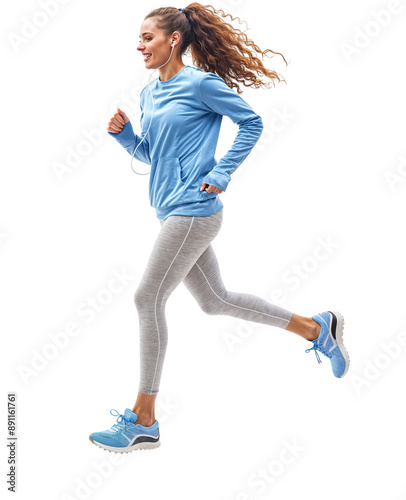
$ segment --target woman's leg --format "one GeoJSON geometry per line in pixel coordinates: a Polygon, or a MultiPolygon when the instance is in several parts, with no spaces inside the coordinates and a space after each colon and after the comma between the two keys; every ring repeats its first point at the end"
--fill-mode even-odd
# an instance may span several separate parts
{"type": "Polygon", "coordinates": [[[211,243],[198,259],[185,278],[183,282],[194,297],[204,312],[211,315],[228,315],[249,321],[267,324],[291,331],[301,336],[307,340],[313,340],[317,337],[321,326],[311,318],[299,316],[279,306],[273,304],[257,296],[251,294],[231,292],[226,289],[222,280],[217,259],[211,243]]]}
{"type": "Polygon", "coordinates": [[[133,411],[139,415],[140,423],[147,426],[149,421],[155,422],[154,409],[154,403],[159,387],[168,340],[168,334],[165,313],[165,307],[167,299],[189,272],[197,260],[219,232],[222,223],[223,215],[222,210],[210,216],[171,216],[164,220],[160,220],[161,228],[153,248],[145,271],[134,296],[139,318],[140,338],[140,379],[138,396],[133,411]]]}

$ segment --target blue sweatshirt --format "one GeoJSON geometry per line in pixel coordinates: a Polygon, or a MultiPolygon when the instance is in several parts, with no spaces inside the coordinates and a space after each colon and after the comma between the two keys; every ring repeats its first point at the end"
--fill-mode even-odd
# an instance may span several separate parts
{"type": "MultiPolygon", "coordinates": [[[[135,153],[134,158],[151,166],[149,184],[149,197],[151,206],[155,208],[158,219],[164,219],[172,215],[205,216],[216,213],[224,207],[217,192],[200,191],[202,181],[215,186],[225,192],[231,179],[230,176],[249,154],[257,142],[263,130],[262,120],[244,100],[217,75],[186,64],[172,79],[164,81],[157,78],[150,85],[154,101],[154,114],[148,133],[135,153]],[[216,149],[223,115],[227,116],[240,126],[231,149],[217,162],[214,156],[216,149]]],[[[150,92],[147,84],[140,94],[141,120],[142,129],[140,137],[134,133],[131,122],[127,122],[119,133],[108,132],[132,155],[148,128],[151,119],[152,107],[150,92]]]]}

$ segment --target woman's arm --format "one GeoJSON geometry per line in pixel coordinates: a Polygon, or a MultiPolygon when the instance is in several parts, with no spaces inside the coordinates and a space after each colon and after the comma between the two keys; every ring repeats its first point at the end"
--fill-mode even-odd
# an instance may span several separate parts
{"type": "MultiPolygon", "coordinates": [[[[108,133],[117,140],[120,145],[124,147],[131,156],[133,155],[135,149],[137,148],[136,154],[133,156],[138,160],[150,165],[151,161],[149,151],[149,144],[147,138],[141,138],[134,133],[131,122],[126,115],[122,112],[126,119],[127,120],[122,127],[121,131],[117,132],[110,132],[108,129],[108,133]],[[140,144],[138,148],[137,147],[140,144]]],[[[142,125],[144,115],[142,103],[142,91],[141,94],[140,104],[141,112],[141,116],[140,121],[142,125]]]]}
{"type": "Polygon", "coordinates": [[[215,186],[225,191],[231,179],[230,175],[234,172],[239,165],[245,160],[257,142],[263,130],[263,123],[261,117],[255,113],[251,107],[236,92],[226,85],[223,79],[212,73],[207,73],[202,79],[200,83],[200,97],[203,107],[219,114],[228,116],[233,122],[239,125],[239,130],[232,146],[228,152],[218,162],[212,171],[205,176],[202,181],[215,186]]]}
{"type": "Polygon", "coordinates": [[[132,156],[138,144],[142,141],[141,145],[138,148],[134,158],[150,165],[151,163],[149,152],[149,145],[146,138],[143,139],[134,133],[132,126],[130,121],[124,124],[124,126],[121,132],[115,133],[107,132],[112,136],[118,141],[120,145],[124,147],[131,156],[132,156]]]}

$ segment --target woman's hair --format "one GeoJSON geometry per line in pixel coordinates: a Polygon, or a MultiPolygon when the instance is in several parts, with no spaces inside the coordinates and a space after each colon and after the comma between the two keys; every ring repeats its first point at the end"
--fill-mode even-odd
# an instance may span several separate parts
{"type": "Polygon", "coordinates": [[[185,13],[174,7],[164,7],[155,9],[149,12],[145,18],[154,18],[157,26],[168,38],[177,30],[181,35],[179,53],[183,55],[189,47],[194,65],[206,72],[212,72],[221,77],[230,88],[237,88],[237,93],[242,94],[241,90],[236,82],[242,82],[244,86],[258,88],[262,86],[269,88],[269,83],[264,83],[256,74],[281,81],[277,73],[266,68],[255,53],[261,54],[262,58],[268,52],[281,55],[287,65],[287,63],[283,55],[268,49],[263,51],[239,29],[224,21],[222,17],[230,16],[233,22],[236,18],[241,23],[239,17],[235,18],[221,10],[217,10],[211,5],[203,5],[197,2],[193,2],[184,8],[185,13]]]}

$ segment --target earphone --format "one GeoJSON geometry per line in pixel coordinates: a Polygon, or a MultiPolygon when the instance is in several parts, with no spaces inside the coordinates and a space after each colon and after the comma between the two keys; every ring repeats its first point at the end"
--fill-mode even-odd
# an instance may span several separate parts
{"type": "MultiPolygon", "coordinates": [[[[160,68],[168,63],[172,55],[173,49],[177,41],[173,40],[171,44],[171,53],[167,61],[161,66],[155,69],[151,74],[149,78],[148,87],[151,96],[152,102],[152,113],[149,125],[147,131],[135,149],[132,155],[131,162],[131,167],[134,173],[138,174],[139,175],[146,175],[150,173],[150,171],[146,173],[141,173],[134,170],[132,165],[133,161],[134,155],[136,151],[144,139],[147,135],[151,124],[154,113],[154,101],[152,95],[152,93],[150,87],[150,80],[152,75],[156,69],[160,69],[160,68]]],[[[144,124],[143,122],[142,127],[144,124]]]]}

